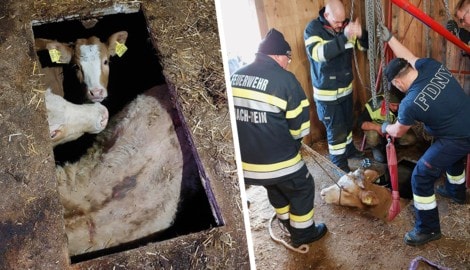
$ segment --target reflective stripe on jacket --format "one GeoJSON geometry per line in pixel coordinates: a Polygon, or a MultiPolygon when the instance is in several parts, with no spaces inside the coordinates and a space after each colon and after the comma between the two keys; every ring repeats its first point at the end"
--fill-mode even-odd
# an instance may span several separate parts
{"type": "Polygon", "coordinates": [[[284,69],[269,56],[262,54],[257,54],[254,62],[236,71],[231,77],[231,82],[242,163],[245,181],[249,184],[258,184],[262,185],[274,183],[285,179],[302,168],[304,162],[299,152],[302,138],[310,132],[309,103],[299,82],[292,73],[284,69]]]}

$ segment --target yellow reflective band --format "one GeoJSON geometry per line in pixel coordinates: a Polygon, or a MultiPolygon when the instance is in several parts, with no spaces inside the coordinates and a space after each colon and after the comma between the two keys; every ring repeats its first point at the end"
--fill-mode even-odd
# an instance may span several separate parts
{"type": "Polygon", "coordinates": [[[310,220],[313,219],[314,213],[314,209],[313,209],[308,213],[306,214],[301,216],[290,214],[290,219],[295,222],[302,223],[300,222],[305,222],[310,220]]]}
{"type": "Polygon", "coordinates": [[[320,42],[324,41],[321,37],[317,36],[313,36],[309,37],[309,38],[305,40],[305,46],[308,46],[316,42],[320,42]]]}
{"type": "Polygon", "coordinates": [[[242,166],[244,170],[255,172],[270,172],[278,170],[285,168],[287,168],[296,164],[302,160],[300,154],[298,153],[295,157],[289,160],[272,164],[253,164],[242,162],[242,166]]]}
{"type": "Polygon", "coordinates": [[[430,204],[436,201],[436,198],[434,194],[431,196],[426,197],[420,196],[413,194],[413,200],[418,203],[423,204],[430,204]]]}
{"type": "Polygon", "coordinates": [[[314,61],[321,62],[327,61],[325,60],[324,54],[323,45],[328,42],[324,40],[321,37],[317,36],[313,36],[305,40],[305,46],[307,47],[314,43],[318,42],[319,43],[314,46],[313,46],[310,53],[311,57],[314,61]]]}
{"type": "Polygon", "coordinates": [[[287,206],[280,208],[275,208],[275,212],[279,215],[282,215],[288,213],[290,209],[290,207],[288,204],[287,206]]]}
{"type": "Polygon", "coordinates": [[[330,145],[330,144],[328,145],[330,150],[337,150],[342,149],[344,148],[345,150],[347,143],[345,143],[347,142],[335,145],[330,145]]]}
{"type": "Polygon", "coordinates": [[[291,135],[294,137],[298,137],[302,132],[308,129],[310,129],[310,121],[308,120],[302,124],[300,128],[301,129],[295,130],[289,130],[291,135]]]}
{"type": "Polygon", "coordinates": [[[232,88],[232,92],[234,97],[237,97],[249,99],[260,101],[273,105],[274,105],[282,109],[282,110],[286,110],[287,105],[287,101],[284,100],[280,98],[267,94],[245,89],[237,88],[232,88]]]}
{"type": "Polygon", "coordinates": [[[314,88],[314,91],[317,96],[334,96],[342,94],[350,90],[352,90],[352,84],[351,82],[348,86],[341,88],[329,90],[324,90],[316,88],[314,88]]]}
{"type": "Polygon", "coordinates": [[[308,99],[305,99],[301,101],[300,105],[296,108],[292,110],[287,111],[286,113],[286,117],[287,119],[291,119],[295,118],[302,113],[302,112],[305,107],[309,107],[309,103],[308,99]]]}
{"type": "Polygon", "coordinates": [[[462,184],[464,183],[466,179],[465,178],[465,171],[460,175],[456,176],[452,176],[448,174],[447,173],[447,178],[450,184],[455,184],[457,185],[462,184]]]}

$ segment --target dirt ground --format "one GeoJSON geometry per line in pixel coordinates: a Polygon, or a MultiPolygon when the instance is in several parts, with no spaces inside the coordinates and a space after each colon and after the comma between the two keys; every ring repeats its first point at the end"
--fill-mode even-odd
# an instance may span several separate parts
{"type": "MultiPolygon", "coordinates": [[[[309,253],[302,254],[291,251],[271,239],[268,230],[269,221],[274,211],[267,200],[264,188],[252,186],[247,189],[247,197],[250,202],[250,218],[257,269],[408,269],[413,259],[421,263],[418,269],[437,269],[425,261],[431,262],[439,266],[454,269],[470,269],[470,204],[458,205],[438,196],[438,205],[440,214],[443,237],[438,240],[419,247],[406,246],[403,241],[404,234],[414,226],[414,214],[411,202],[393,221],[389,222],[378,219],[356,209],[326,204],[319,196],[320,190],[334,184],[332,177],[336,182],[340,177],[335,178],[335,174],[329,165],[315,159],[305,150],[304,156],[310,171],[314,175],[316,193],[315,200],[315,213],[314,218],[316,222],[324,222],[329,230],[325,237],[314,243],[309,245],[309,253]],[[419,261],[419,257],[425,258],[419,261]]],[[[420,148],[413,148],[397,149],[399,158],[405,158],[415,161],[419,155],[420,148]]],[[[288,240],[280,229],[276,219],[272,224],[274,235],[284,240],[288,240]]],[[[323,141],[313,145],[312,148],[326,157],[326,145],[323,141]]],[[[359,166],[361,160],[349,160],[350,167],[354,169],[359,166]]],[[[373,163],[372,168],[380,171],[384,169],[383,165],[373,163]]],[[[370,150],[366,155],[371,158],[370,150]]]]}

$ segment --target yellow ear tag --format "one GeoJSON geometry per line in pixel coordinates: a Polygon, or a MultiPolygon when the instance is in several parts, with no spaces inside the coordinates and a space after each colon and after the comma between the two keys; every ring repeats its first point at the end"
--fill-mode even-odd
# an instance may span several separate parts
{"type": "Polygon", "coordinates": [[[116,43],[116,49],[115,47],[116,54],[120,57],[127,51],[127,47],[124,45],[126,44],[120,43],[116,41],[117,45],[116,43]]]}
{"type": "Polygon", "coordinates": [[[55,63],[60,63],[60,59],[61,55],[60,51],[59,51],[56,49],[50,49],[49,52],[50,57],[52,62],[55,63]]]}

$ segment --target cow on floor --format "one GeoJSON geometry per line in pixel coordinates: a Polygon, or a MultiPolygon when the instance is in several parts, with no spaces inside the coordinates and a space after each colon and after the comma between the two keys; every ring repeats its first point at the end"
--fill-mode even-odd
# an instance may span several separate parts
{"type": "MultiPolygon", "coordinates": [[[[322,189],[320,194],[322,199],[327,203],[332,204],[351,207],[358,208],[367,212],[373,216],[386,221],[388,214],[388,212],[392,203],[392,195],[391,190],[383,186],[378,185],[373,183],[380,177],[375,170],[364,170],[360,168],[355,171],[342,176],[335,185],[322,189]]],[[[407,200],[401,198],[400,203],[403,209],[407,203],[407,200]]]]}

